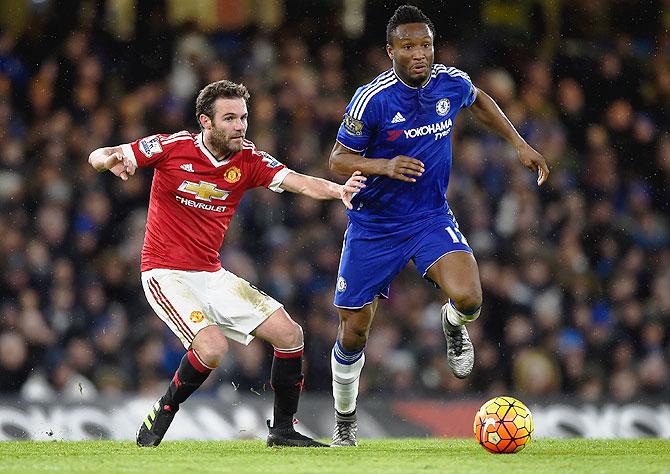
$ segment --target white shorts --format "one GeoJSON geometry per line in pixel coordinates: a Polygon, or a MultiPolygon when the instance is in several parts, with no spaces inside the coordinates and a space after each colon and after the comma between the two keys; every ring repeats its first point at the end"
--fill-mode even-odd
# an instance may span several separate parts
{"type": "Polygon", "coordinates": [[[245,280],[224,269],[214,272],[161,269],[153,269],[142,273],[142,283],[146,297],[155,312],[181,341],[186,349],[189,349],[196,334],[202,329],[211,325],[218,325],[226,336],[245,345],[249,344],[255,337],[251,334],[262,322],[283,305],[254,287],[245,280]]]}

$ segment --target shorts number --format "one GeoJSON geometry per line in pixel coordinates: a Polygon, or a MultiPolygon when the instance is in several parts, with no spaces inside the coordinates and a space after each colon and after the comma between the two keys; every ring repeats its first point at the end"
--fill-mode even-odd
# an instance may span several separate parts
{"type": "Polygon", "coordinates": [[[454,229],[450,227],[446,227],[445,229],[449,234],[452,239],[453,243],[461,243],[465,245],[469,245],[465,237],[458,230],[454,230],[454,229]]]}

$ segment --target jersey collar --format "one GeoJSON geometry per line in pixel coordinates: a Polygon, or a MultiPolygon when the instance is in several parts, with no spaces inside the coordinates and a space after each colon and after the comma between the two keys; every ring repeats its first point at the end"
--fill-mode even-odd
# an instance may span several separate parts
{"type": "Polygon", "coordinates": [[[430,69],[431,72],[426,83],[421,86],[417,87],[411,86],[405,83],[396,72],[394,68],[392,68],[393,74],[401,85],[408,89],[417,91],[415,90],[423,89],[429,85],[432,79],[432,75],[433,67],[432,65],[430,69]]]}
{"type": "Polygon", "coordinates": [[[200,132],[195,139],[195,143],[196,147],[200,149],[203,153],[207,157],[214,167],[220,167],[229,164],[230,161],[235,154],[231,155],[231,158],[224,160],[217,160],[215,156],[208,150],[204,142],[203,132],[200,132]]]}

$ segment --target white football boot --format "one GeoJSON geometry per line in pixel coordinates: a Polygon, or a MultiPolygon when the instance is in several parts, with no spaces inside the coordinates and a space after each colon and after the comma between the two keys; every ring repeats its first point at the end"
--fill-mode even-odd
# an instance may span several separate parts
{"type": "Polygon", "coordinates": [[[342,415],[337,412],[335,413],[336,423],[334,428],[331,446],[336,447],[356,446],[357,442],[356,438],[357,432],[357,418],[355,410],[352,414],[346,415],[342,415]]]}
{"type": "Polygon", "coordinates": [[[465,325],[455,326],[448,321],[447,314],[447,307],[450,303],[449,302],[442,307],[441,314],[443,330],[446,338],[448,363],[454,375],[459,378],[465,378],[471,373],[474,365],[474,348],[471,342],[465,325]]]}

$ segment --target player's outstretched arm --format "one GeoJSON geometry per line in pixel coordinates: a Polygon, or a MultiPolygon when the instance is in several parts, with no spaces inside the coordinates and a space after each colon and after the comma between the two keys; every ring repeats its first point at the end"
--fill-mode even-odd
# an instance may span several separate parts
{"type": "Polygon", "coordinates": [[[549,173],[549,169],[543,156],[534,149],[522,138],[497,104],[491,97],[480,89],[477,89],[477,97],[470,109],[476,118],[482,123],[490,128],[516,148],[519,159],[523,165],[532,171],[538,171],[538,176],[537,182],[540,186],[548,179],[549,173]]]}
{"type": "Polygon", "coordinates": [[[136,167],[133,162],[124,155],[120,146],[106,147],[96,149],[89,155],[88,162],[99,172],[110,171],[123,180],[126,180],[135,173],[136,167]]]}
{"type": "Polygon", "coordinates": [[[367,158],[354,151],[347,148],[340,143],[336,142],[331,153],[329,160],[329,165],[331,170],[336,173],[344,175],[349,175],[356,171],[360,171],[364,175],[369,176],[380,175],[407,182],[416,182],[415,176],[418,177],[422,175],[425,170],[424,164],[419,160],[415,158],[403,155],[398,155],[392,159],[376,158],[367,158]]]}
{"type": "Polygon", "coordinates": [[[341,199],[347,208],[352,209],[351,200],[353,195],[365,187],[364,181],[367,179],[362,175],[360,171],[355,171],[345,184],[341,185],[321,178],[305,175],[292,171],[285,176],[280,187],[284,190],[305,195],[315,199],[341,199]]]}

